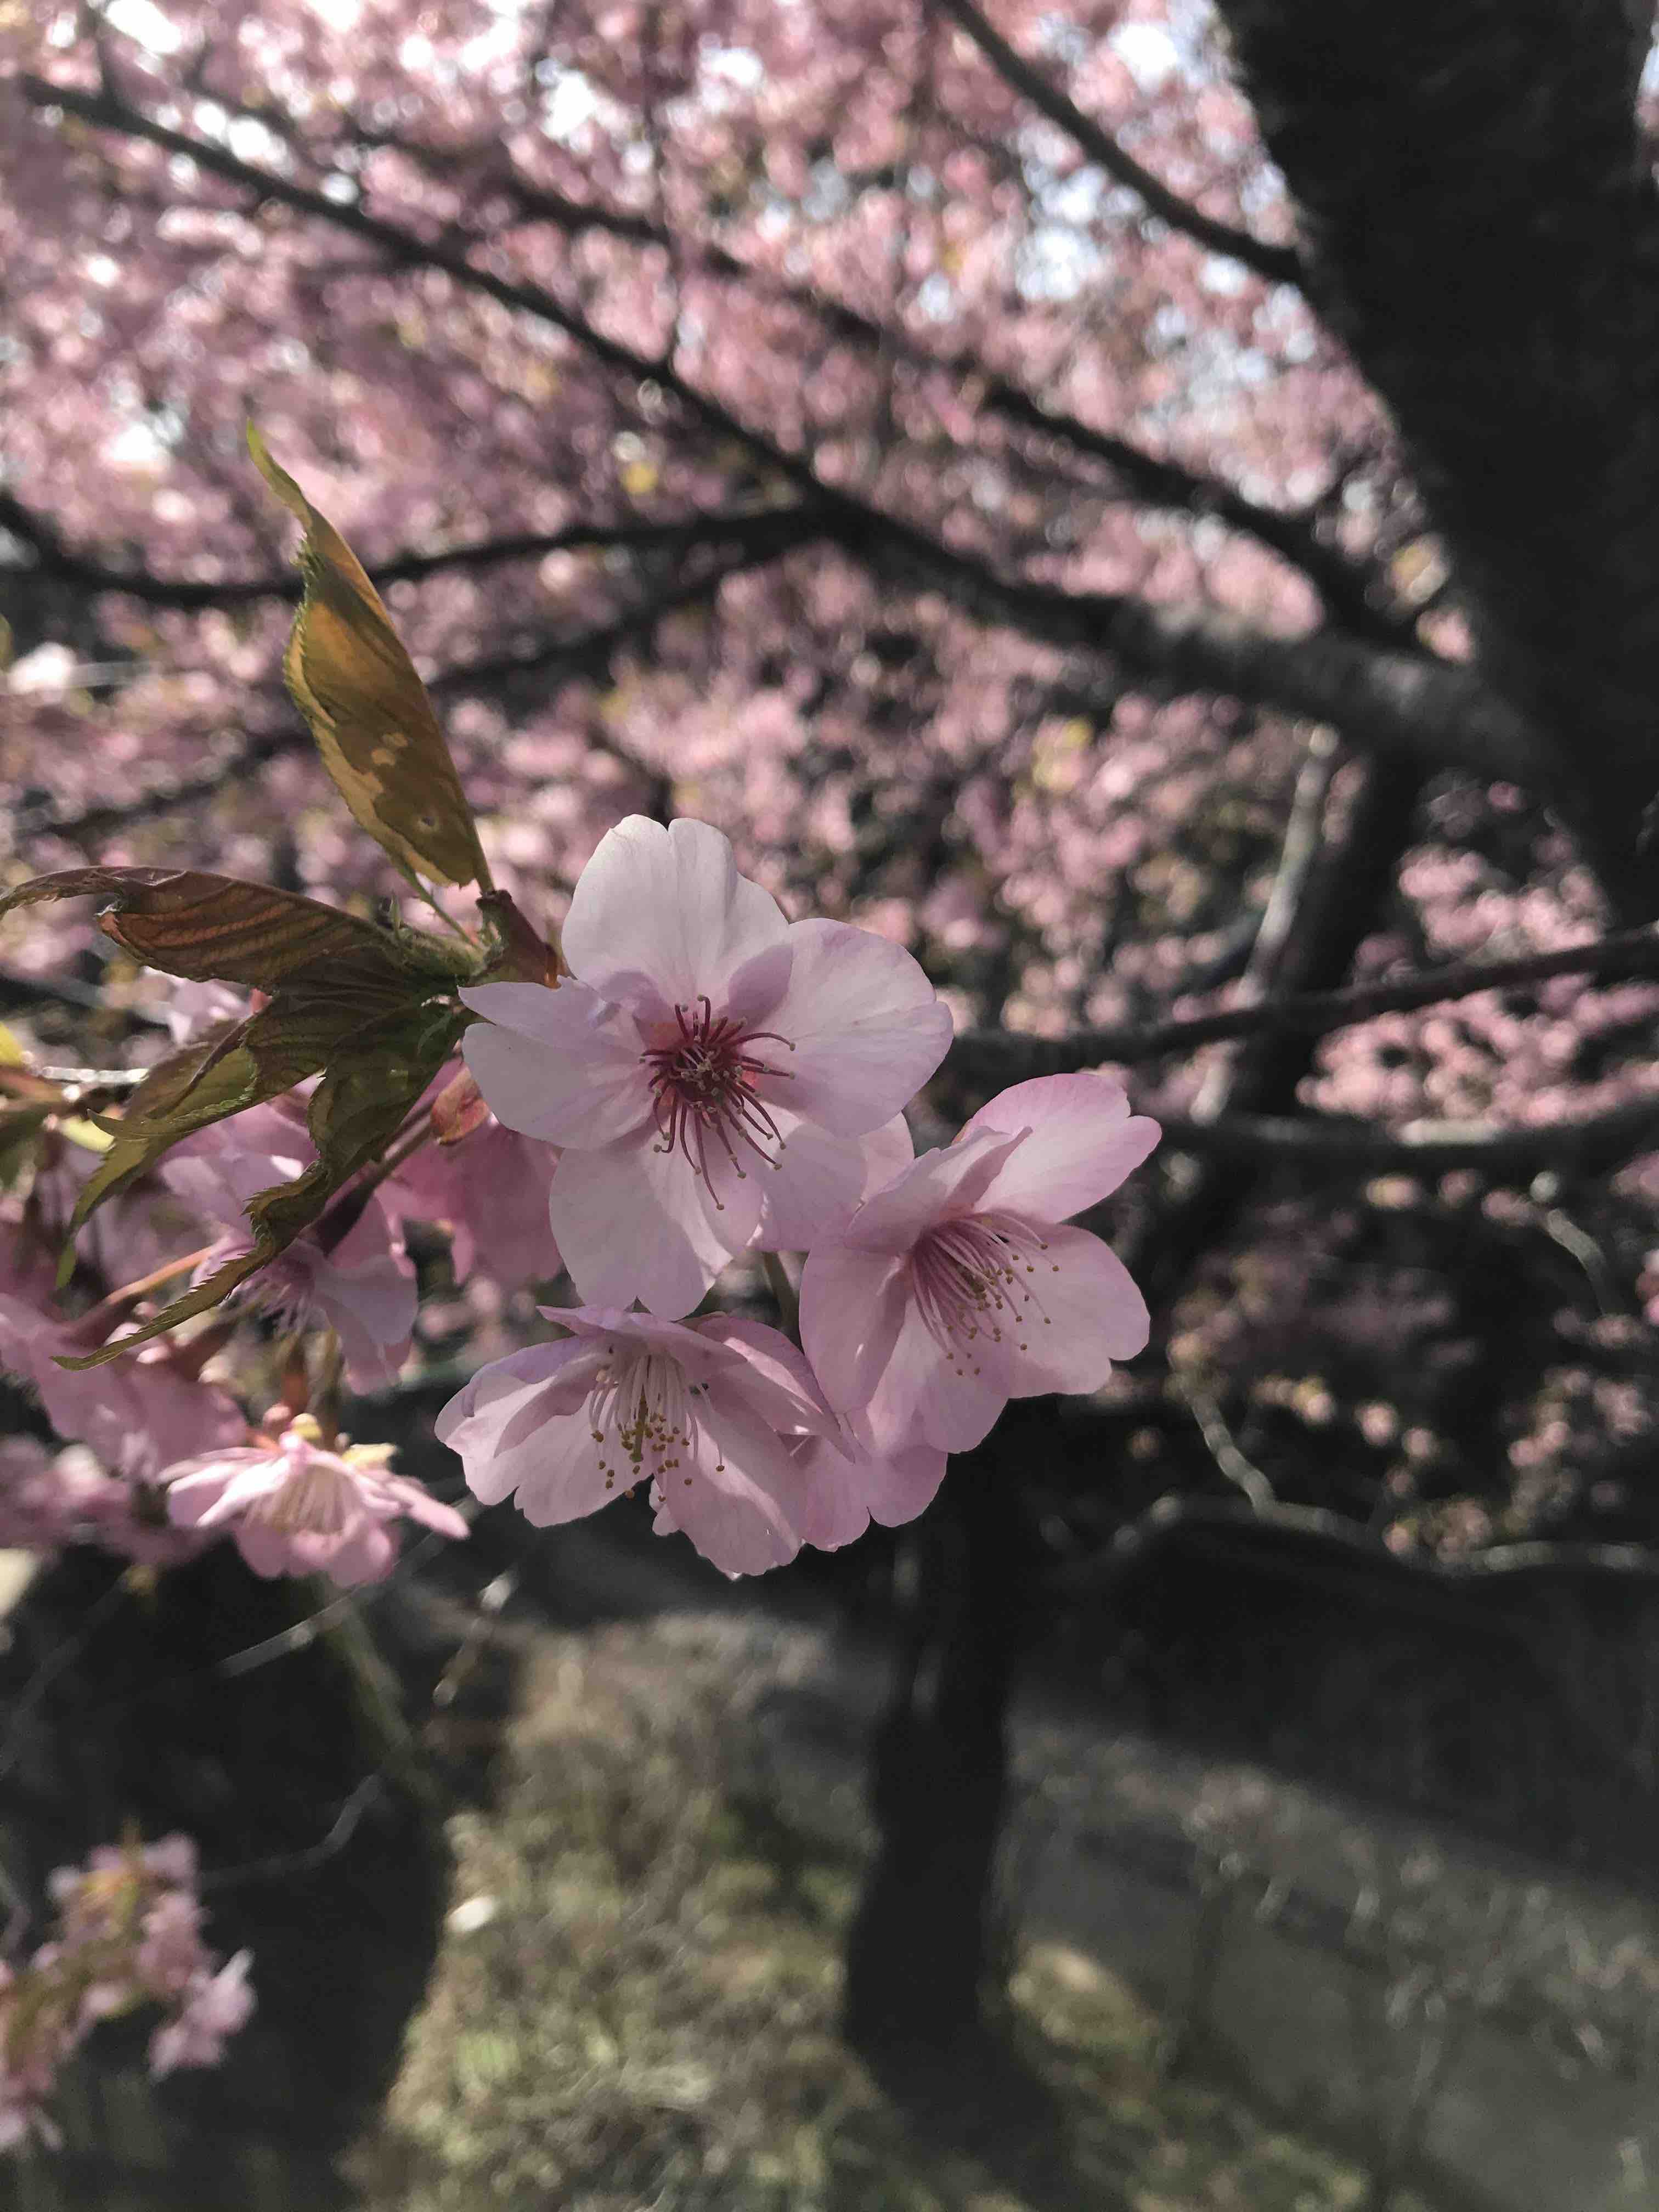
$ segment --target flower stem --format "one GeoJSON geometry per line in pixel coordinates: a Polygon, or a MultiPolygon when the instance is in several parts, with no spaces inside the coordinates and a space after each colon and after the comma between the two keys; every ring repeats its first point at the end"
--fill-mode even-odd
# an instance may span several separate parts
{"type": "Polygon", "coordinates": [[[799,1338],[799,1297],[781,1254],[769,1252],[761,1255],[763,1267],[779,1308],[785,1328],[792,1337],[799,1338]]]}

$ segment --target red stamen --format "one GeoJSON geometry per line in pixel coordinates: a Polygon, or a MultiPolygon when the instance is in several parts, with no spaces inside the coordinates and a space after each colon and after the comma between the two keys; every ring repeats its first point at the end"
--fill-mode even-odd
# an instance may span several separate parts
{"type": "Polygon", "coordinates": [[[755,1087],[759,1079],[790,1079],[789,1074],[753,1054],[754,1045],[774,1041],[793,1052],[794,1044],[777,1033],[748,1030],[732,1015],[713,1016],[711,1000],[704,994],[691,1013],[681,1004],[674,1008],[679,1038],[647,1051],[656,1124],[665,1153],[678,1151],[710,1190],[709,1143],[717,1141],[736,1176],[744,1176],[734,1139],[767,1164],[775,1166],[785,1139],[755,1087]]]}

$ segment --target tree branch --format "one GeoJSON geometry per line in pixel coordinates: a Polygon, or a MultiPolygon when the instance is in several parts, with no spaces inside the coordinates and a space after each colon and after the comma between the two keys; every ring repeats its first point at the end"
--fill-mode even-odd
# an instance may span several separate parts
{"type": "MultiPolygon", "coordinates": [[[[846,304],[755,268],[713,241],[685,240],[641,217],[604,210],[520,179],[510,167],[503,175],[490,172],[488,185],[504,192],[523,216],[569,230],[596,227],[633,242],[692,252],[706,274],[750,288],[773,301],[817,316],[835,335],[899,359],[918,370],[972,378],[981,385],[986,411],[1104,462],[1151,507],[1215,518],[1261,543],[1299,569],[1318,590],[1329,611],[1360,635],[1387,635],[1403,645],[1411,640],[1410,623],[1389,617],[1369,601],[1367,570],[1318,534],[1309,513],[1262,506],[1226,483],[1042,404],[1030,392],[991,370],[969,352],[931,355],[904,332],[878,322],[846,304]]],[[[353,135],[368,145],[392,143],[409,158],[426,161],[428,151],[355,125],[353,135]]],[[[460,164],[446,162],[440,169],[453,182],[460,164]]]]}
{"type": "Polygon", "coordinates": [[[1583,975],[1598,982],[1659,977],[1659,930],[1644,927],[1615,933],[1584,945],[1508,961],[1462,963],[1437,970],[1330,992],[1302,994],[1138,1029],[1099,1029],[1048,1038],[1002,1030],[974,1030],[958,1036],[951,1051],[951,1071],[1003,1082],[1072,1071],[1106,1062],[1130,1065],[1188,1054],[1203,1046],[1268,1032],[1319,1036],[1390,1012],[1416,1011],[1489,990],[1522,988],[1563,975],[1583,975]]]}
{"type": "Polygon", "coordinates": [[[1175,193],[1127,153],[1111,135],[1079,109],[1039,70],[1009,45],[969,0],[936,0],[936,3],[969,37],[1000,76],[1073,141],[1089,159],[1140,198],[1148,211],[1212,251],[1243,263],[1271,283],[1300,285],[1304,274],[1299,256],[1292,247],[1273,245],[1203,213],[1175,193]]]}
{"type": "MultiPolygon", "coordinates": [[[[544,702],[549,675],[604,677],[616,650],[641,638],[668,615],[713,597],[726,578],[781,556],[797,541],[787,529],[780,529],[767,539],[756,533],[745,555],[671,589],[605,624],[514,654],[495,654],[439,671],[427,682],[431,693],[485,696],[505,690],[524,677],[538,677],[544,702]]],[[[20,815],[16,828],[21,839],[54,838],[76,842],[210,799],[281,756],[309,747],[309,730],[296,726],[251,740],[193,776],[167,780],[130,800],[90,808],[70,817],[20,815]]],[[[607,750],[648,781],[652,772],[614,744],[607,750]]],[[[779,510],[781,520],[788,520],[790,510],[779,510]]]]}
{"type": "Polygon", "coordinates": [[[1071,595],[1049,586],[1006,581],[917,528],[820,483],[806,459],[787,453],[660,361],[650,360],[591,326],[547,292],[478,268],[462,252],[426,243],[354,204],[332,201],[113,100],[25,75],[17,81],[27,100],[161,146],[247,190],[380,245],[398,265],[441,270],[465,286],[562,330],[607,369],[670,392],[705,426],[736,441],[816,503],[824,534],[878,573],[939,589],[975,620],[1012,628],[1035,641],[1112,653],[1131,675],[1170,693],[1213,692],[1331,724],[1358,745],[1540,788],[1540,758],[1528,726],[1468,668],[1370,647],[1329,628],[1302,640],[1272,637],[1207,608],[1157,608],[1123,595],[1071,595]]]}
{"type": "Polygon", "coordinates": [[[1161,1121],[1170,1151],[1240,1161],[1261,1170],[1285,1165],[1317,1177],[1389,1172],[1430,1179],[1456,1170],[1471,1170],[1496,1181],[1529,1177],[1546,1168],[1584,1176],[1602,1173],[1646,1151],[1659,1150],[1659,1098],[1648,1097],[1577,1121],[1519,1127],[1421,1121],[1394,1131],[1330,1118],[1225,1115],[1206,1121],[1166,1115],[1161,1121]]]}
{"type": "MultiPolygon", "coordinates": [[[[427,553],[401,552],[368,569],[378,586],[422,580],[435,574],[538,560],[555,552],[609,550],[682,556],[694,548],[732,548],[741,553],[754,541],[771,544],[792,510],[777,508],[692,516],[678,521],[574,526],[552,532],[511,534],[427,553]]],[[[159,576],[148,570],[114,567],[70,549],[50,522],[0,489],[0,527],[35,547],[38,570],[93,592],[118,592],[148,604],[185,611],[222,607],[268,599],[298,601],[304,580],[297,570],[269,576],[210,580],[159,576]]],[[[803,518],[800,538],[812,535],[809,518],[803,518]]]]}

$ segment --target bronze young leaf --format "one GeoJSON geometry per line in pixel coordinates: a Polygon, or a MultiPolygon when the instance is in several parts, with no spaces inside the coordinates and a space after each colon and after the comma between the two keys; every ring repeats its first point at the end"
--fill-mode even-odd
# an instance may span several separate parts
{"type": "Polygon", "coordinates": [[[76,1370],[106,1364],[218,1304],[318,1220],[348,1178],[381,1154],[459,1042],[468,1018],[459,1006],[432,1004],[403,1010],[358,1031],[352,1044],[335,1053],[310,1102],[307,1121],[319,1158],[301,1176],[255,1194],[246,1209],[253,1233],[251,1251],[231,1258],[207,1280],[185,1292],[135,1331],[88,1355],[58,1361],[76,1370]]]}
{"type": "Polygon", "coordinates": [[[232,981],[273,993],[302,981],[326,981],[334,995],[407,990],[410,963],[392,933],[358,917],[298,894],[210,872],[151,867],[88,866],[33,878],[0,899],[0,919],[15,908],[64,898],[108,893],[114,902],[100,917],[100,927],[113,941],[143,963],[185,979],[232,981]]]}
{"type": "Polygon", "coordinates": [[[306,587],[285,657],[285,674],[292,695],[312,729],[325,765],[356,818],[419,889],[426,880],[451,884],[490,882],[475,823],[428,696],[368,577],[336,528],[313,507],[300,487],[271,458],[255,427],[248,425],[251,455],[272,490],[307,530],[299,554],[306,587]]]}
{"type": "MultiPolygon", "coordinates": [[[[138,960],[188,979],[234,981],[268,993],[270,1002],[234,1024],[167,1057],[148,1073],[118,1115],[101,1123],[114,1139],[75,1206],[62,1264],[64,1279],[74,1267],[74,1237],[97,1207],[150,1169],[184,1136],[287,1091],[306,1078],[327,1071],[310,1111],[320,1161],[305,1183],[295,1227],[275,1240],[261,1227],[254,1259],[204,1301],[201,1286],[172,1305],[134,1344],[216,1302],[287,1243],[403,1117],[404,1090],[434,1048],[450,1049],[466,1018],[447,993],[474,957],[405,928],[388,929],[301,896],[204,872],[90,866],[33,878],[0,901],[0,917],[13,908],[80,895],[110,894],[113,902],[100,919],[105,933],[138,960]],[[365,1146],[349,1166],[333,1132],[334,1099],[348,1074],[355,1090],[382,1086],[384,1113],[367,1113],[365,1146]],[[401,1050],[374,1062],[370,1043],[401,1050]]],[[[299,1185],[287,1185],[262,1197],[289,1202],[276,1219],[286,1224],[299,1185]]]]}
{"type": "Polygon", "coordinates": [[[282,1094],[323,1068],[343,1040],[362,1030],[364,1012],[349,1000],[307,1006],[284,994],[217,1036],[187,1045],[159,1062],[129,1098],[120,1116],[103,1121],[114,1141],[80,1193],[69,1224],[59,1279],[66,1280],[75,1263],[74,1238],[97,1207],[151,1169],[178,1141],[194,1132],[282,1094]]]}

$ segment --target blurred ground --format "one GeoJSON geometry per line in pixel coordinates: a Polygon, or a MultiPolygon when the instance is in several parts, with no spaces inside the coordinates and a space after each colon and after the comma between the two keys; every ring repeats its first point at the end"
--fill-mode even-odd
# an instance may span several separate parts
{"type": "Polygon", "coordinates": [[[1158,2021],[1115,1974],[1062,1941],[1033,1945],[1015,1977],[1012,2036],[1037,2087],[1027,2120],[980,2098],[973,2148],[945,2141],[890,2101],[836,2035],[840,1949],[860,1858],[856,1804],[844,1802],[811,1832],[781,1813],[775,1793],[757,1787],[755,1695],[797,1685],[818,1656],[811,1635],[696,1614],[533,1638],[505,1752],[497,1809],[455,1820],[456,1885],[445,1943],[382,2129],[350,2162],[372,2212],[468,2212],[489,2204],[626,2212],[647,2206],[750,2212],[1007,2212],[1060,2205],[1130,2212],[1341,2212],[1365,2197],[1360,2169],[1258,2120],[1237,2097],[1158,2073],[1158,2021]]]}
{"type": "Polygon", "coordinates": [[[735,1586],[617,1513],[526,1547],[512,1523],[374,1596],[370,1617],[446,1794],[417,1820],[392,1796],[319,1844],[362,1775],[362,1745],[320,1725],[342,1702],[328,1643],[269,1636],[284,1585],[254,1588],[227,1554],[188,1571],[161,1612],[135,1601],[81,1649],[88,1554],[36,1577],[10,1617],[29,1759],[0,1822],[77,1817],[87,1774],[107,1769],[146,1833],[187,1825],[201,1833],[216,1942],[250,1944],[261,1995],[222,2071],[147,2083],[139,2035],[105,2030],[66,2088],[64,2154],[0,2165],[3,2212],[1634,2212],[1659,2200],[1659,1909],[1424,1823],[1118,1729],[1098,1681],[1031,1680],[1014,1717],[1012,1798],[1001,1887],[1013,1966],[1011,2067],[989,2049],[961,2068],[945,2103],[899,2100],[836,2033],[844,1931],[872,1838],[865,1797],[866,1747],[888,1680],[888,1653],[848,1632],[832,1601],[790,1579],[735,1586]],[[332,2152],[343,2142],[351,2190],[337,2189],[332,2152]]]}

